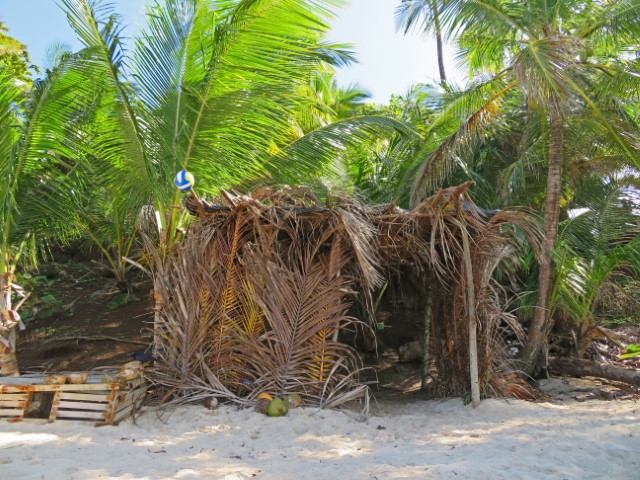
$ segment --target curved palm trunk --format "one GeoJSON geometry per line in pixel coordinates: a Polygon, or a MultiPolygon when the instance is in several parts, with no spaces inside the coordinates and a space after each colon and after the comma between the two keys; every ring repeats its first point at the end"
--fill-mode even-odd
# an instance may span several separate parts
{"type": "Polygon", "coordinates": [[[538,282],[538,298],[533,320],[529,328],[527,342],[523,351],[522,358],[526,372],[532,374],[540,370],[542,366],[542,361],[546,361],[545,356],[541,355],[546,344],[547,337],[553,325],[550,309],[549,310],[554,277],[554,267],[551,255],[555,248],[557,239],[563,172],[563,114],[552,109],[550,117],[550,130],[549,161],[546,198],[543,231],[543,237],[538,282]]]}
{"type": "Polygon", "coordinates": [[[0,343],[0,377],[19,376],[19,372],[16,354],[16,327],[9,329],[5,334],[3,331],[2,339],[2,343],[0,343]],[[5,340],[9,345],[4,344],[5,340]]]}
{"type": "Polygon", "coordinates": [[[19,375],[16,353],[16,331],[18,324],[14,319],[12,315],[11,284],[10,280],[11,276],[8,272],[0,275],[0,314],[3,318],[0,318],[0,337],[0,376],[6,377],[19,375]]]}
{"type": "Polygon", "coordinates": [[[433,13],[434,19],[434,26],[436,35],[437,53],[439,72],[441,82],[444,83],[446,82],[446,78],[444,65],[443,50],[443,45],[441,28],[438,9],[437,4],[437,0],[434,0],[432,4],[433,13]]]}

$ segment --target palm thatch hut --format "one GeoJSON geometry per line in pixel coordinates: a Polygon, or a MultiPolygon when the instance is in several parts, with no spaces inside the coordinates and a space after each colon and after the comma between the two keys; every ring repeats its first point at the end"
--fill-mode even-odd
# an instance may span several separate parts
{"type": "Polygon", "coordinates": [[[424,376],[426,381],[431,366],[435,372],[431,389],[441,396],[466,394],[477,377],[476,395],[527,396],[528,386],[513,374],[515,368],[505,351],[501,328],[521,337],[525,334],[516,318],[507,310],[509,299],[505,288],[493,278],[497,268],[506,273],[513,269],[525,244],[538,245],[538,230],[532,216],[520,211],[487,212],[477,208],[468,196],[469,183],[440,191],[417,207],[406,211],[394,205],[364,206],[349,200],[328,197],[322,206],[306,189],[260,192],[247,196],[223,192],[222,202],[215,204],[188,197],[186,208],[197,217],[180,244],[164,258],[157,255],[154,275],[156,304],[155,353],[159,360],[154,382],[168,389],[167,398],[189,401],[215,395],[248,405],[263,391],[277,396],[297,392],[305,403],[327,408],[359,398],[367,405],[368,388],[358,380],[362,364],[354,346],[342,340],[341,332],[355,331],[376,336],[375,298],[391,272],[411,272],[419,281],[424,308],[424,376]],[[353,303],[359,303],[360,319],[348,314],[353,303]]]}

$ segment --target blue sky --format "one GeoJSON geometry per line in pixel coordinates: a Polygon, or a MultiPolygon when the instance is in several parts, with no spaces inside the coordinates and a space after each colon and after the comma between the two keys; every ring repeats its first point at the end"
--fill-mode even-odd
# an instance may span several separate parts
{"type": "MultiPolygon", "coordinates": [[[[404,36],[394,31],[393,11],[400,0],[351,0],[349,6],[336,11],[337,17],[332,23],[329,40],[353,45],[359,64],[340,70],[336,76],[341,86],[356,82],[371,93],[374,101],[378,103],[387,103],[392,93],[405,93],[412,84],[431,81],[438,78],[435,41],[415,34],[404,36]]],[[[0,16],[10,29],[10,34],[27,45],[32,61],[39,65],[43,64],[48,46],[54,41],[68,43],[74,50],[80,47],[55,0],[0,0],[0,16]]],[[[124,17],[128,26],[126,35],[134,35],[145,22],[143,11],[145,0],[115,0],[116,8],[124,17]]],[[[461,75],[453,71],[454,64],[452,51],[448,48],[446,64],[448,76],[460,79],[461,75]]]]}

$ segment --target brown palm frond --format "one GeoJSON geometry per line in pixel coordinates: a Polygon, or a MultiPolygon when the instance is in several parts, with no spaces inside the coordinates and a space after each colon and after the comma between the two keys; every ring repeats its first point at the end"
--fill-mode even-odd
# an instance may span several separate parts
{"type": "Polygon", "coordinates": [[[382,277],[379,272],[377,266],[379,262],[376,257],[376,230],[363,211],[355,212],[349,210],[345,208],[337,207],[334,212],[344,235],[345,240],[349,242],[352,252],[356,259],[364,286],[369,290],[382,285],[382,277]]]}
{"type": "Polygon", "coordinates": [[[313,244],[303,245],[299,243],[290,251],[291,257],[268,258],[255,250],[247,261],[254,276],[259,281],[254,282],[256,301],[262,309],[268,326],[266,333],[260,338],[245,342],[241,348],[242,356],[253,376],[252,381],[254,392],[267,391],[280,396],[294,392],[300,394],[307,404],[319,405],[322,391],[329,390],[358,369],[357,359],[354,351],[346,345],[334,340],[334,332],[354,321],[346,315],[349,304],[345,299],[350,294],[352,282],[343,276],[327,277],[326,261],[317,261],[317,255],[327,255],[313,244]]]}
{"type": "MultiPolygon", "coordinates": [[[[199,314],[201,292],[191,287],[201,280],[200,271],[192,269],[197,252],[188,250],[183,246],[164,259],[154,247],[147,242],[146,251],[154,260],[154,285],[156,301],[156,316],[154,322],[154,354],[159,362],[159,368],[149,371],[149,381],[164,388],[163,400],[167,401],[176,395],[184,401],[192,399],[190,395],[194,390],[194,386],[201,386],[203,377],[207,379],[206,390],[207,394],[228,398],[235,397],[210,370],[203,354],[207,344],[208,319],[199,314]]],[[[202,391],[202,388],[196,387],[194,391],[202,391]]]]}
{"type": "Polygon", "coordinates": [[[485,388],[491,390],[494,396],[505,398],[513,398],[525,400],[540,400],[544,395],[516,374],[511,372],[506,374],[496,374],[491,376],[488,381],[485,388]]]}

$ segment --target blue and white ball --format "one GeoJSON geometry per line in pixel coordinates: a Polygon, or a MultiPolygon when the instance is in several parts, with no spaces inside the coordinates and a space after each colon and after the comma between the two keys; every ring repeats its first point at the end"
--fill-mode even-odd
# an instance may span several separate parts
{"type": "Polygon", "coordinates": [[[174,183],[179,190],[187,192],[191,190],[195,183],[195,179],[192,173],[191,173],[186,170],[181,170],[175,175],[174,183]]]}

